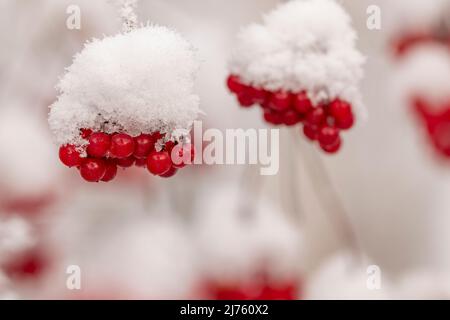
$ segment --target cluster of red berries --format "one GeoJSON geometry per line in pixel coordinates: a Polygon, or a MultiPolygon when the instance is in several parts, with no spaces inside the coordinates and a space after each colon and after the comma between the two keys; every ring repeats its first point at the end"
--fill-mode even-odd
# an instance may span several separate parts
{"type": "Polygon", "coordinates": [[[108,182],[114,179],[117,173],[117,167],[128,168],[134,165],[138,167],[146,167],[151,174],[166,178],[172,177],[176,174],[177,170],[192,162],[194,158],[194,147],[190,144],[181,144],[171,141],[166,142],[160,151],[155,150],[155,144],[164,136],[158,132],[150,134],[144,134],[134,137],[124,133],[107,134],[102,132],[93,132],[89,129],[85,129],[81,131],[82,138],[88,141],[86,149],[87,157],[83,157],[79,150],[76,146],[68,144],[60,147],[59,154],[59,158],[65,166],[78,168],[83,179],[90,182],[108,182]]]}
{"type": "Polygon", "coordinates": [[[434,33],[430,32],[415,32],[403,35],[394,40],[392,45],[394,52],[397,57],[401,57],[405,55],[409,50],[418,45],[426,43],[434,44],[441,44],[450,48],[450,35],[441,34],[437,32],[434,33]]]}
{"type": "Polygon", "coordinates": [[[285,283],[272,283],[268,281],[262,281],[255,283],[250,283],[245,285],[239,284],[219,284],[212,282],[207,284],[207,297],[215,300],[295,300],[299,298],[299,292],[297,284],[293,281],[289,281],[285,283]]]}
{"type": "Polygon", "coordinates": [[[354,123],[354,117],[351,105],[348,103],[339,99],[335,99],[329,103],[315,106],[305,92],[294,93],[290,92],[282,91],[271,92],[264,89],[247,85],[241,82],[238,76],[232,75],[227,78],[227,85],[230,91],[236,95],[240,105],[246,108],[255,105],[260,105],[263,110],[265,122],[275,125],[279,125],[294,126],[298,124],[303,124],[302,130],[305,136],[312,141],[317,141],[322,149],[328,153],[335,153],[340,149],[342,142],[340,135],[340,131],[350,129],[354,123]]]}
{"type": "Polygon", "coordinates": [[[445,106],[441,107],[438,112],[434,111],[429,104],[424,99],[416,98],[413,101],[413,108],[423,122],[427,130],[427,133],[431,143],[437,152],[446,158],[450,158],[450,102],[445,106]]]}

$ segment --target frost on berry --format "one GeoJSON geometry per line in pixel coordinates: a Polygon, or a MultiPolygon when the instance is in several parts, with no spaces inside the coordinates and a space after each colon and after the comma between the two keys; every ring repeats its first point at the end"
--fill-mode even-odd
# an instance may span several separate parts
{"type": "Polygon", "coordinates": [[[294,0],[283,4],[264,17],[262,24],[253,24],[245,28],[238,34],[237,43],[232,55],[229,65],[231,74],[239,76],[244,84],[263,88],[269,91],[274,92],[279,90],[297,93],[305,91],[315,105],[338,98],[345,100],[355,107],[360,114],[364,115],[359,89],[359,83],[363,75],[362,66],[365,59],[356,48],[355,44],[357,37],[348,14],[333,0],[294,0]]]}
{"type": "Polygon", "coordinates": [[[56,102],[50,107],[49,123],[59,145],[72,144],[78,146],[86,145],[86,141],[80,135],[81,130],[87,128],[97,132],[104,132],[110,134],[117,132],[127,133],[133,137],[143,133],[161,132],[167,133],[179,128],[189,129],[199,112],[199,97],[193,93],[194,76],[198,66],[192,46],[176,32],[164,27],[156,26],[147,26],[127,33],[93,40],[87,43],[82,51],[78,53],[57,86],[59,96],[56,102]]]}

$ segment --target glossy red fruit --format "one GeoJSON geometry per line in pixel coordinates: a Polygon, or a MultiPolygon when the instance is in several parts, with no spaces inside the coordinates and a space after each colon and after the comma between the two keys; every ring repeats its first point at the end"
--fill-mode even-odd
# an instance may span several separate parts
{"type": "Polygon", "coordinates": [[[112,161],[105,161],[105,164],[106,168],[104,176],[101,179],[101,181],[106,182],[108,182],[112,180],[116,177],[117,171],[117,165],[112,161]]]}
{"type": "Polygon", "coordinates": [[[265,102],[267,98],[268,94],[269,93],[262,88],[252,87],[248,87],[246,90],[247,95],[251,97],[253,103],[256,104],[261,104],[265,102]]]}
{"type": "Polygon", "coordinates": [[[176,173],[177,173],[178,169],[174,167],[172,167],[165,173],[160,175],[160,177],[167,178],[173,177],[176,173]]]}
{"type": "Polygon", "coordinates": [[[91,135],[93,131],[90,129],[81,129],[80,132],[82,138],[84,139],[88,139],[90,135],[91,135]]]}
{"type": "Polygon", "coordinates": [[[310,125],[313,126],[318,126],[322,125],[325,121],[326,119],[326,115],[323,107],[318,107],[314,108],[309,111],[306,116],[305,122],[310,125]]]}
{"type": "Polygon", "coordinates": [[[135,145],[135,143],[132,137],[127,134],[121,133],[117,134],[114,134],[111,139],[111,143],[110,152],[113,157],[121,159],[122,158],[126,158],[132,155],[134,151],[135,145]]]}
{"type": "Polygon", "coordinates": [[[294,103],[293,101],[294,108],[297,112],[301,114],[305,114],[311,110],[313,106],[311,100],[310,100],[305,92],[297,93],[294,97],[294,103]]]}
{"type": "Polygon", "coordinates": [[[329,112],[331,116],[335,119],[335,123],[337,127],[344,130],[349,129],[353,126],[354,122],[354,117],[352,111],[351,105],[344,101],[338,100],[340,99],[336,99],[329,105],[329,112]]]}
{"type": "Polygon", "coordinates": [[[83,159],[81,158],[80,154],[76,149],[76,147],[72,145],[64,145],[66,146],[61,146],[59,150],[59,157],[62,163],[67,166],[69,167],[80,166],[82,162],[83,159]]]}
{"type": "Polygon", "coordinates": [[[170,155],[172,151],[175,146],[176,145],[174,141],[167,141],[164,146],[164,150],[168,152],[170,155]]]}
{"type": "Polygon", "coordinates": [[[128,168],[132,166],[135,162],[135,158],[132,156],[125,158],[116,159],[116,164],[120,167],[124,168],[128,168]]]}
{"type": "Polygon", "coordinates": [[[147,158],[141,159],[136,158],[135,161],[135,166],[143,168],[146,168],[147,166],[147,158]]]}
{"type": "Polygon", "coordinates": [[[170,154],[172,162],[173,167],[177,168],[181,168],[185,167],[185,166],[193,163],[195,156],[195,149],[194,145],[190,144],[184,144],[182,145],[176,145],[172,150],[170,154]]]}
{"type": "Polygon", "coordinates": [[[135,158],[142,159],[142,158],[146,159],[149,153],[154,149],[154,145],[156,141],[153,139],[152,135],[148,134],[142,134],[134,138],[135,147],[134,150],[133,154],[135,158]]]}
{"type": "Polygon", "coordinates": [[[92,158],[86,158],[83,162],[80,168],[80,174],[83,178],[84,179],[89,182],[97,182],[101,180],[105,174],[106,172],[106,166],[104,160],[100,159],[92,158]]]}
{"type": "Polygon", "coordinates": [[[326,152],[330,154],[333,154],[337,152],[341,147],[341,139],[339,138],[334,144],[328,145],[320,144],[321,148],[326,152]]]}
{"type": "Polygon", "coordinates": [[[309,125],[310,124],[305,124],[303,127],[303,132],[304,134],[309,140],[314,141],[318,139],[318,127],[309,125]]]}
{"type": "Polygon", "coordinates": [[[233,93],[238,94],[242,92],[245,88],[246,86],[243,84],[241,82],[238,76],[234,75],[230,75],[227,79],[227,86],[229,90],[233,93]]]}
{"type": "Polygon", "coordinates": [[[301,117],[300,116],[296,111],[292,110],[288,110],[282,114],[283,123],[288,126],[292,126],[295,125],[301,121],[301,117]]]}
{"type": "Polygon", "coordinates": [[[241,107],[248,108],[253,106],[254,104],[253,99],[249,93],[245,90],[238,94],[238,101],[241,107]]]}
{"type": "Polygon", "coordinates": [[[265,121],[271,124],[278,125],[282,124],[283,123],[283,119],[282,114],[275,111],[271,109],[265,109],[264,112],[264,117],[265,121]]]}
{"type": "Polygon", "coordinates": [[[166,151],[152,151],[149,155],[147,159],[147,170],[154,175],[160,175],[164,174],[168,172],[172,166],[172,161],[171,161],[169,153],[166,151]]]}
{"type": "Polygon", "coordinates": [[[282,112],[288,110],[291,106],[292,98],[290,93],[282,91],[279,91],[272,93],[269,98],[269,107],[274,110],[280,112],[282,112]]]}
{"type": "Polygon", "coordinates": [[[95,132],[90,135],[88,139],[89,143],[86,150],[89,156],[100,158],[104,157],[107,153],[108,152],[111,145],[111,139],[109,135],[104,133],[99,132],[95,132]]]}
{"type": "Polygon", "coordinates": [[[336,143],[336,142],[339,138],[339,129],[336,128],[331,126],[325,125],[320,128],[318,134],[318,140],[321,145],[332,145],[336,143]]]}

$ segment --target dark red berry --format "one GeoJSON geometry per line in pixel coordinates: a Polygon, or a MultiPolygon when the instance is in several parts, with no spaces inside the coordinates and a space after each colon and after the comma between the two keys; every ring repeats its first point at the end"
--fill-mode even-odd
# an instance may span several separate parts
{"type": "Polygon", "coordinates": [[[331,116],[335,119],[335,123],[337,127],[344,130],[349,129],[353,126],[354,122],[354,117],[352,111],[351,105],[344,101],[338,100],[340,99],[336,99],[329,105],[329,112],[331,116]]]}
{"type": "Polygon", "coordinates": [[[328,145],[320,144],[321,148],[326,152],[331,154],[335,153],[340,150],[341,144],[341,139],[339,138],[334,144],[328,145]]]}
{"type": "Polygon", "coordinates": [[[142,134],[134,138],[135,146],[133,154],[136,158],[142,159],[142,158],[146,159],[149,153],[154,149],[154,145],[156,141],[153,139],[152,135],[146,134],[142,134]]]}
{"type": "Polygon", "coordinates": [[[132,155],[134,151],[135,145],[133,138],[127,134],[121,133],[112,136],[111,141],[111,143],[110,152],[112,156],[120,159],[121,158],[126,158],[132,155]]]}
{"type": "Polygon", "coordinates": [[[254,105],[253,99],[247,91],[246,90],[241,92],[238,95],[238,101],[241,107],[248,108],[254,105]]]}
{"type": "Polygon", "coordinates": [[[320,128],[318,135],[318,140],[321,145],[331,145],[335,144],[338,139],[339,141],[339,129],[326,125],[320,128]]]}
{"type": "Polygon", "coordinates": [[[321,106],[314,108],[309,111],[306,116],[305,122],[310,125],[315,126],[320,126],[326,119],[325,111],[324,111],[323,107],[319,107],[321,106]]]}
{"type": "Polygon", "coordinates": [[[104,176],[101,179],[101,181],[106,182],[108,182],[112,180],[116,177],[117,171],[117,165],[112,161],[105,161],[105,164],[106,168],[104,176]]]}
{"type": "Polygon", "coordinates": [[[246,86],[242,84],[238,76],[234,75],[230,75],[227,79],[227,86],[229,90],[233,93],[238,94],[242,92],[245,88],[246,86]]]}
{"type": "Polygon", "coordinates": [[[104,157],[107,153],[108,152],[111,145],[111,139],[109,135],[104,133],[98,132],[94,133],[92,133],[89,137],[89,143],[86,150],[89,156],[100,158],[104,157]]]}
{"type": "Polygon", "coordinates": [[[69,167],[80,166],[81,164],[83,159],[81,158],[80,153],[79,153],[74,145],[64,145],[66,146],[61,146],[59,150],[59,157],[62,163],[65,165],[69,167]]]}
{"type": "Polygon", "coordinates": [[[310,124],[305,124],[303,127],[303,132],[306,137],[310,140],[312,141],[317,140],[318,136],[318,127],[309,125],[310,124]]]}
{"type": "Polygon", "coordinates": [[[195,149],[194,145],[190,144],[185,144],[181,145],[178,145],[174,147],[170,155],[171,157],[173,167],[178,168],[182,168],[187,165],[193,163],[195,156],[195,149]]]}
{"type": "Polygon", "coordinates": [[[160,175],[160,177],[168,178],[172,177],[177,173],[178,169],[174,167],[172,167],[165,173],[160,175]]]}
{"type": "Polygon", "coordinates": [[[101,159],[92,158],[88,158],[83,161],[83,162],[80,168],[80,173],[83,178],[87,181],[92,182],[97,182],[102,179],[106,172],[106,167],[105,162],[101,159]]]}
{"type": "Polygon", "coordinates": [[[267,98],[268,94],[269,93],[262,88],[252,87],[248,87],[246,90],[246,94],[251,97],[253,104],[261,104],[265,102],[267,98]]]}
{"type": "Polygon", "coordinates": [[[176,145],[174,141],[167,141],[164,146],[164,150],[167,151],[170,155],[172,151],[172,150],[175,146],[176,145]]]}
{"type": "Polygon", "coordinates": [[[292,126],[295,125],[301,121],[301,117],[300,116],[296,111],[292,110],[287,110],[289,111],[284,112],[282,116],[283,122],[284,124],[288,126],[292,126]]]}
{"type": "Polygon", "coordinates": [[[90,129],[82,129],[80,130],[81,136],[84,139],[88,139],[90,135],[91,135],[93,131],[90,129]]]}
{"type": "Polygon", "coordinates": [[[129,156],[131,157],[123,158],[116,159],[116,164],[120,167],[124,168],[128,168],[132,166],[135,162],[135,158],[133,156],[129,156]]]}
{"type": "Polygon", "coordinates": [[[152,151],[149,155],[147,159],[147,167],[150,173],[154,175],[161,175],[168,172],[172,166],[172,161],[171,161],[169,153],[166,151],[152,151]]]}
{"type": "Polygon", "coordinates": [[[292,98],[290,93],[282,91],[278,91],[273,93],[272,93],[269,98],[269,107],[274,110],[280,112],[282,112],[288,110],[291,106],[291,104],[292,98]]]}
{"type": "Polygon", "coordinates": [[[311,100],[310,100],[305,92],[301,92],[301,93],[295,95],[294,100],[294,106],[295,110],[301,114],[305,114],[311,110],[313,106],[311,100]]]}
{"type": "Polygon", "coordinates": [[[264,112],[264,117],[265,121],[271,124],[278,125],[282,124],[283,123],[283,119],[282,114],[271,109],[265,109],[264,112]]]}
{"type": "Polygon", "coordinates": [[[140,159],[136,158],[135,161],[135,166],[139,167],[144,168],[147,166],[147,158],[140,159]]]}

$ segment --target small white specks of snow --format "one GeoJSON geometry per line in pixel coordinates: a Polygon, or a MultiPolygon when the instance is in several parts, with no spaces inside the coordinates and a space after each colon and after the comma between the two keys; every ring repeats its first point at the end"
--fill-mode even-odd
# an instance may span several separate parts
{"type": "Polygon", "coordinates": [[[50,108],[49,123],[58,143],[63,144],[71,143],[80,146],[86,143],[79,137],[80,129],[87,128],[111,133],[119,131],[138,136],[142,132],[149,133],[157,131],[170,132],[176,129],[188,129],[199,113],[199,97],[193,93],[194,79],[198,64],[194,48],[180,35],[169,28],[158,26],[146,26],[130,32],[107,37],[101,40],[96,39],[87,43],[81,53],[76,55],[72,64],[60,81],[57,87],[60,92],[58,99],[50,108]]]}
{"type": "Polygon", "coordinates": [[[341,6],[333,0],[294,0],[281,5],[271,12],[263,17],[263,24],[253,24],[241,30],[237,37],[237,42],[230,61],[230,72],[239,75],[245,83],[264,88],[271,91],[282,90],[295,92],[306,91],[310,97],[315,103],[339,97],[353,104],[359,111],[363,111],[358,85],[363,75],[362,66],[366,60],[355,46],[357,36],[351,24],[351,19],[341,6]]]}

